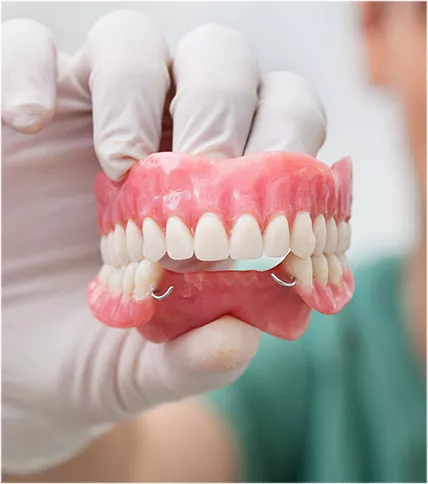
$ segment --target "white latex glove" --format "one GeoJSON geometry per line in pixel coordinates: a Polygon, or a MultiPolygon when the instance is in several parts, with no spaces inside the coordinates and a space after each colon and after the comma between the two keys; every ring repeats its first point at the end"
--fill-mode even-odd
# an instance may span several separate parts
{"type": "MultiPolygon", "coordinates": [[[[114,422],[134,415],[154,405],[229,384],[240,376],[257,350],[260,331],[228,316],[187,334],[168,344],[158,345],[145,341],[137,331],[111,329],[96,321],[89,312],[86,301],[87,284],[100,267],[99,238],[92,184],[100,163],[110,177],[119,180],[136,161],[160,149],[164,101],[170,85],[169,71],[170,61],[166,44],[152,19],[136,12],[118,11],[104,17],[94,25],[82,50],[71,60],[57,53],[49,31],[31,20],[15,20],[3,23],[3,108],[3,406],[2,419],[3,471],[11,473],[34,472],[72,458],[114,422]]],[[[187,34],[178,47],[172,69],[178,89],[170,108],[173,119],[173,150],[219,158],[269,150],[293,150],[316,154],[325,137],[325,119],[317,98],[302,79],[290,73],[273,73],[260,80],[258,66],[239,32],[210,24],[187,34]]],[[[161,143],[168,143],[167,133],[161,143]]]]}

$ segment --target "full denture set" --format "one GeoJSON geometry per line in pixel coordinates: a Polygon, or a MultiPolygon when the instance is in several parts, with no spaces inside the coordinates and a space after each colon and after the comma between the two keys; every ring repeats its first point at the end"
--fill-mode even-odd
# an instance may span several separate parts
{"type": "Polygon", "coordinates": [[[312,308],[328,315],[340,311],[353,295],[354,282],[345,254],[350,245],[351,188],[352,180],[351,163],[349,159],[340,160],[331,168],[309,155],[276,152],[219,161],[172,153],[154,154],[134,166],[122,182],[112,182],[103,172],[97,176],[95,184],[103,266],[88,288],[88,301],[94,316],[107,325],[124,328],[137,327],[147,339],[157,342],[170,340],[188,331],[228,314],[281,338],[296,339],[305,331],[312,308]],[[263,272],[257,271],[209,270],[221,261],[240,260],[258,260],[263,256],[281,258],[273,269],[263,272]],[[178,272],[170,269],[171,261],[199,260],[203,270],[196,272],[178,272]],[[273,280],[294,281],[293,287],[282,287],[273,280]],[[154,298],[155,294],[167,293],[167,298],[154,298]]]}

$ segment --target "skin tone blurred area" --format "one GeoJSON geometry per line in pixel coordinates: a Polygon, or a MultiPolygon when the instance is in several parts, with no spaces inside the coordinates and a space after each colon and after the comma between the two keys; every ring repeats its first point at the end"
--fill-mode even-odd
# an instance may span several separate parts
{"type": "MultiPolygon", "coordinates": [[[[2,478],[8,482],[426,482],[426,2],[289,2],[7,2],[2,5],[2,175],[3,179],[2,332],[2,478]],[[134,327],[112,328],[96,319],[87,299],[87,286],[107,263],[100,238],[104,234],[94,195],[94,180],[102,171],[106,188],[97,199],[130,179],[136,164],[163,150],[180,153],[168,166],[195,155],[217,163],[248,156],[278,151],[316,158],[330,167],[345,156],[352,159],[351,245],[345,256],[356,284],[352,299],[333,315],[312,310],[305,332],[294,341],[280,339],[249,324],[229,313],[167,341],[152,341],[134,327]]],[[[262,271],[263,263],[249,260],[236,262],[233,270],[262,271]]],[[[193,273],[206,270],[194,257],[175,266],[193,273]]],[[[134,224],[143,248],[144,229],[134,224]]],[[[206,310],[193,301],[196,316],[206,310]]],[[[258,309],[255,290],[249,303],[258,309]]],[[[173,324],[183,320],[182,306],[173,324]]],[[[140,186],[125,196],[139,196],[140,186]]],[[[248,178],[244,170],[237,186],[248,178]]],[[[324,260],[336,260],[332,251],[324,260]]]]}

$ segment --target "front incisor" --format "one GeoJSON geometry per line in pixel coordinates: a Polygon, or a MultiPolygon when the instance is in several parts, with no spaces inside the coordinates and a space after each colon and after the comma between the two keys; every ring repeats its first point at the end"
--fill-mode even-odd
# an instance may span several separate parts
{"type": "Polygon", "coordinates": [[[229,255],[229,243],[226,231],[219,217],[213,213],[206,213],[198,221],[195,231],[194,240],[195,256],[202,261],[218,261],[227,259],[229,255]]]}
{"type": "Polygon", "coordinates": [[[239,217],[232,230],[230,241],[230,254],[232,259],[239,260],[248,260],[261,258],[263,253],[263,241],[259,225],[256,219],[252,216],[248,214],[244,214],[239,217]]]}
{"type": "Polygon", "coordinates": [[[270,221],[264,233],[264,251],[267,256],[272,257],[281,257],[286,256],[290,248],[290,241],[289,226],[287,218],[283,215],[278,215],[270,221]]]}
{"type": "Polygon", "coordinates": [[[312,222],[308,212],[299,212],[296,216],[292,227],[290,248],[293,253],[302,259],[305,259],[311,256],[315,247],[315,237],[312,228],[312,222]]]}

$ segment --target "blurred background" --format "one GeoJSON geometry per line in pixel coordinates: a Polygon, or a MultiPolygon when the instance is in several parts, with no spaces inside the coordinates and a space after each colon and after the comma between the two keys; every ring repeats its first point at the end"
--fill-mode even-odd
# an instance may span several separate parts
{"type": "Polygon", "coordinates": [[[349,255],[352,260],[371,257],[387,252],[400,252],[408,248],[414,238],[416,228],[414,208],[415,204],[413,182],[407,161],[409,155],[397,104],[390,93],[377,90],[368,84],[364,62],[364,52],[359,29],[359,11],[358,4],[339,2],[179,2],[18,2],[2,2],[2,20],[20,17],[32,18],[47,26],[52,32],[60,50],[72,54],[79,48],[92,24],[102,15],[113,10],[127,8],[141,10],[157,19],[173,52],[180,38],[191,29],[208,22],[222,23],[240,30],[247,38],[257,54],[262,71],[279,70],[291,70],[307,78],[318,93],[325,107],[328,119],[328,131],[327,140],[318,157],[329,165],[343,156],[351,155],[354,162],[354,205],[352,221],[353,240],[349,255]]]}

